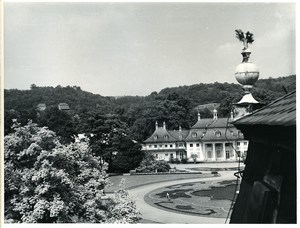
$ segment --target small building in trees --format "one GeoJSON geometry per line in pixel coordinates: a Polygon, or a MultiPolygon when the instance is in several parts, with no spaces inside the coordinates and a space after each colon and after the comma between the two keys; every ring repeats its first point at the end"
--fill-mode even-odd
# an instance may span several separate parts
{"type": "Polygon", "coordinates": [[[190,162],[213,162],[236,161],[247,153],[248,143],[244,138],[242,133],[231,124],[229,123],[233,117],[227,118],[218,118],[217,111],[215,108],[213,118],[208,118],[202,119],[198,112],[198,121],[188,130],[182,130],[180,126],[178,130],[167,130],[166,124],[163,122],[163,127],[159,127],[157,121],[155,130],[149,138],[145,140],[142,150],[150,152],[156,159],[161,160],[169,161],[172,159],[177,159],[179,160],[186,159],[190,162]]]}
{"type": "Polygon", "coordinates": [[[64,111],[69,111],[70,109],[69,105],[66,103],[59,103],[58,105],[58,109],[64,111]]]}
{"type": "Polygon", "coordinates": [[[45,103],[39,103],[37,106],[37,110],[40,111],[45,111],[46,109],[47,108],[45,103]]]}
{"type": "Polygon", "coordinates": [[[244,133],[245,139],[249,140],[249,146],[247,155],[239,193],[231,217],[231,223],[296,223],[296,131],[296,90],[251,113],[234,121],[233,124],[244,133]]]}

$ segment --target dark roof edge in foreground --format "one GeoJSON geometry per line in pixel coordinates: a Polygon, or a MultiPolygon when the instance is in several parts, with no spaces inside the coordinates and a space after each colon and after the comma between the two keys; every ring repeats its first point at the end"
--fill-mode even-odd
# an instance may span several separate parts
{"type": "Polygon", "coordinates": [[[265,106],[263,106],[263,107],[256,110],[251,113],[244,116],[238,119],[231,122],[231,124],[244,124],[242,123],[238,123],[239,121],[244,119],[250,117],[260,111],[267,108],[272,105],[278,102],[279,101],[280,101],[293,94],[296,93],[296,90],[294,90],[292,91],[287,94],[283,96],[278,98],[265,106]]]}

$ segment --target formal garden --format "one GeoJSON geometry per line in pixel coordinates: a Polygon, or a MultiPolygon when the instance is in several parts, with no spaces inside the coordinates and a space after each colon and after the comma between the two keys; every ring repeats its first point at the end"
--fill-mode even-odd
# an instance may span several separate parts
{"type": "Polygon", "coordinates": [[[217,181],[208,181],[202,180],[198,182],[186,183],[168,186],[154,190],[146,194],[144,198],[145,202],[157,208],[174,212],[187,214],[201,216],[205,216],[219,218],[225,218],[228,214],[230,208],[235,195],[234,193],[238,190],[236,187],[236,180],[217,181]]]}

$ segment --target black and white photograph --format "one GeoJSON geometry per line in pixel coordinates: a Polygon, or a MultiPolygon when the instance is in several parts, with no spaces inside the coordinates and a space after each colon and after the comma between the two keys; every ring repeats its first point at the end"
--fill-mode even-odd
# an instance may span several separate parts
{"type": "Polygon", "coordinates": [[[79,1],[14,1],[6,0],[2,3],[1,124],[1,227],[10,228],[23,224],[29,227],[45,224],[62,226],[66,224],[82,225],[109,224],[227,224],[297,224],[296,87],[296,1],[282,2],[221,1],[217,2],[193,1],[189,2],[177,1],[122,2],[98,1],[87,2],[79,1]]]}

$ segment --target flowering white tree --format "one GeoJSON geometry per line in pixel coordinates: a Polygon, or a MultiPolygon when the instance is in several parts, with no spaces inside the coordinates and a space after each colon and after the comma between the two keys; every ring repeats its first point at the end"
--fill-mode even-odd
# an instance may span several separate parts
{"type": "Polygon", "coordinates": [[[59,222],[86,222],[93,223],[98,222],[105,223],[109,222],[114,223],[134,223],[138,221],[140,215],[133,201],[128,198],[124,189],[120,191],[125,193],[117,198],[107,199],[104,193],[104,189],[109,183],[107,179],[106,168],[99,163],[99,159],[91,154],[88,143],[82,142],[63,145],[59,142],[54,132],[49,130],[45,127],[42,128],[31,122],[25,126],[21,126],[15,121],[13,128],[15,132],[4,137],[5,176],[5,218],[7,222],[24,222],[28,223],[59,222]]]}

